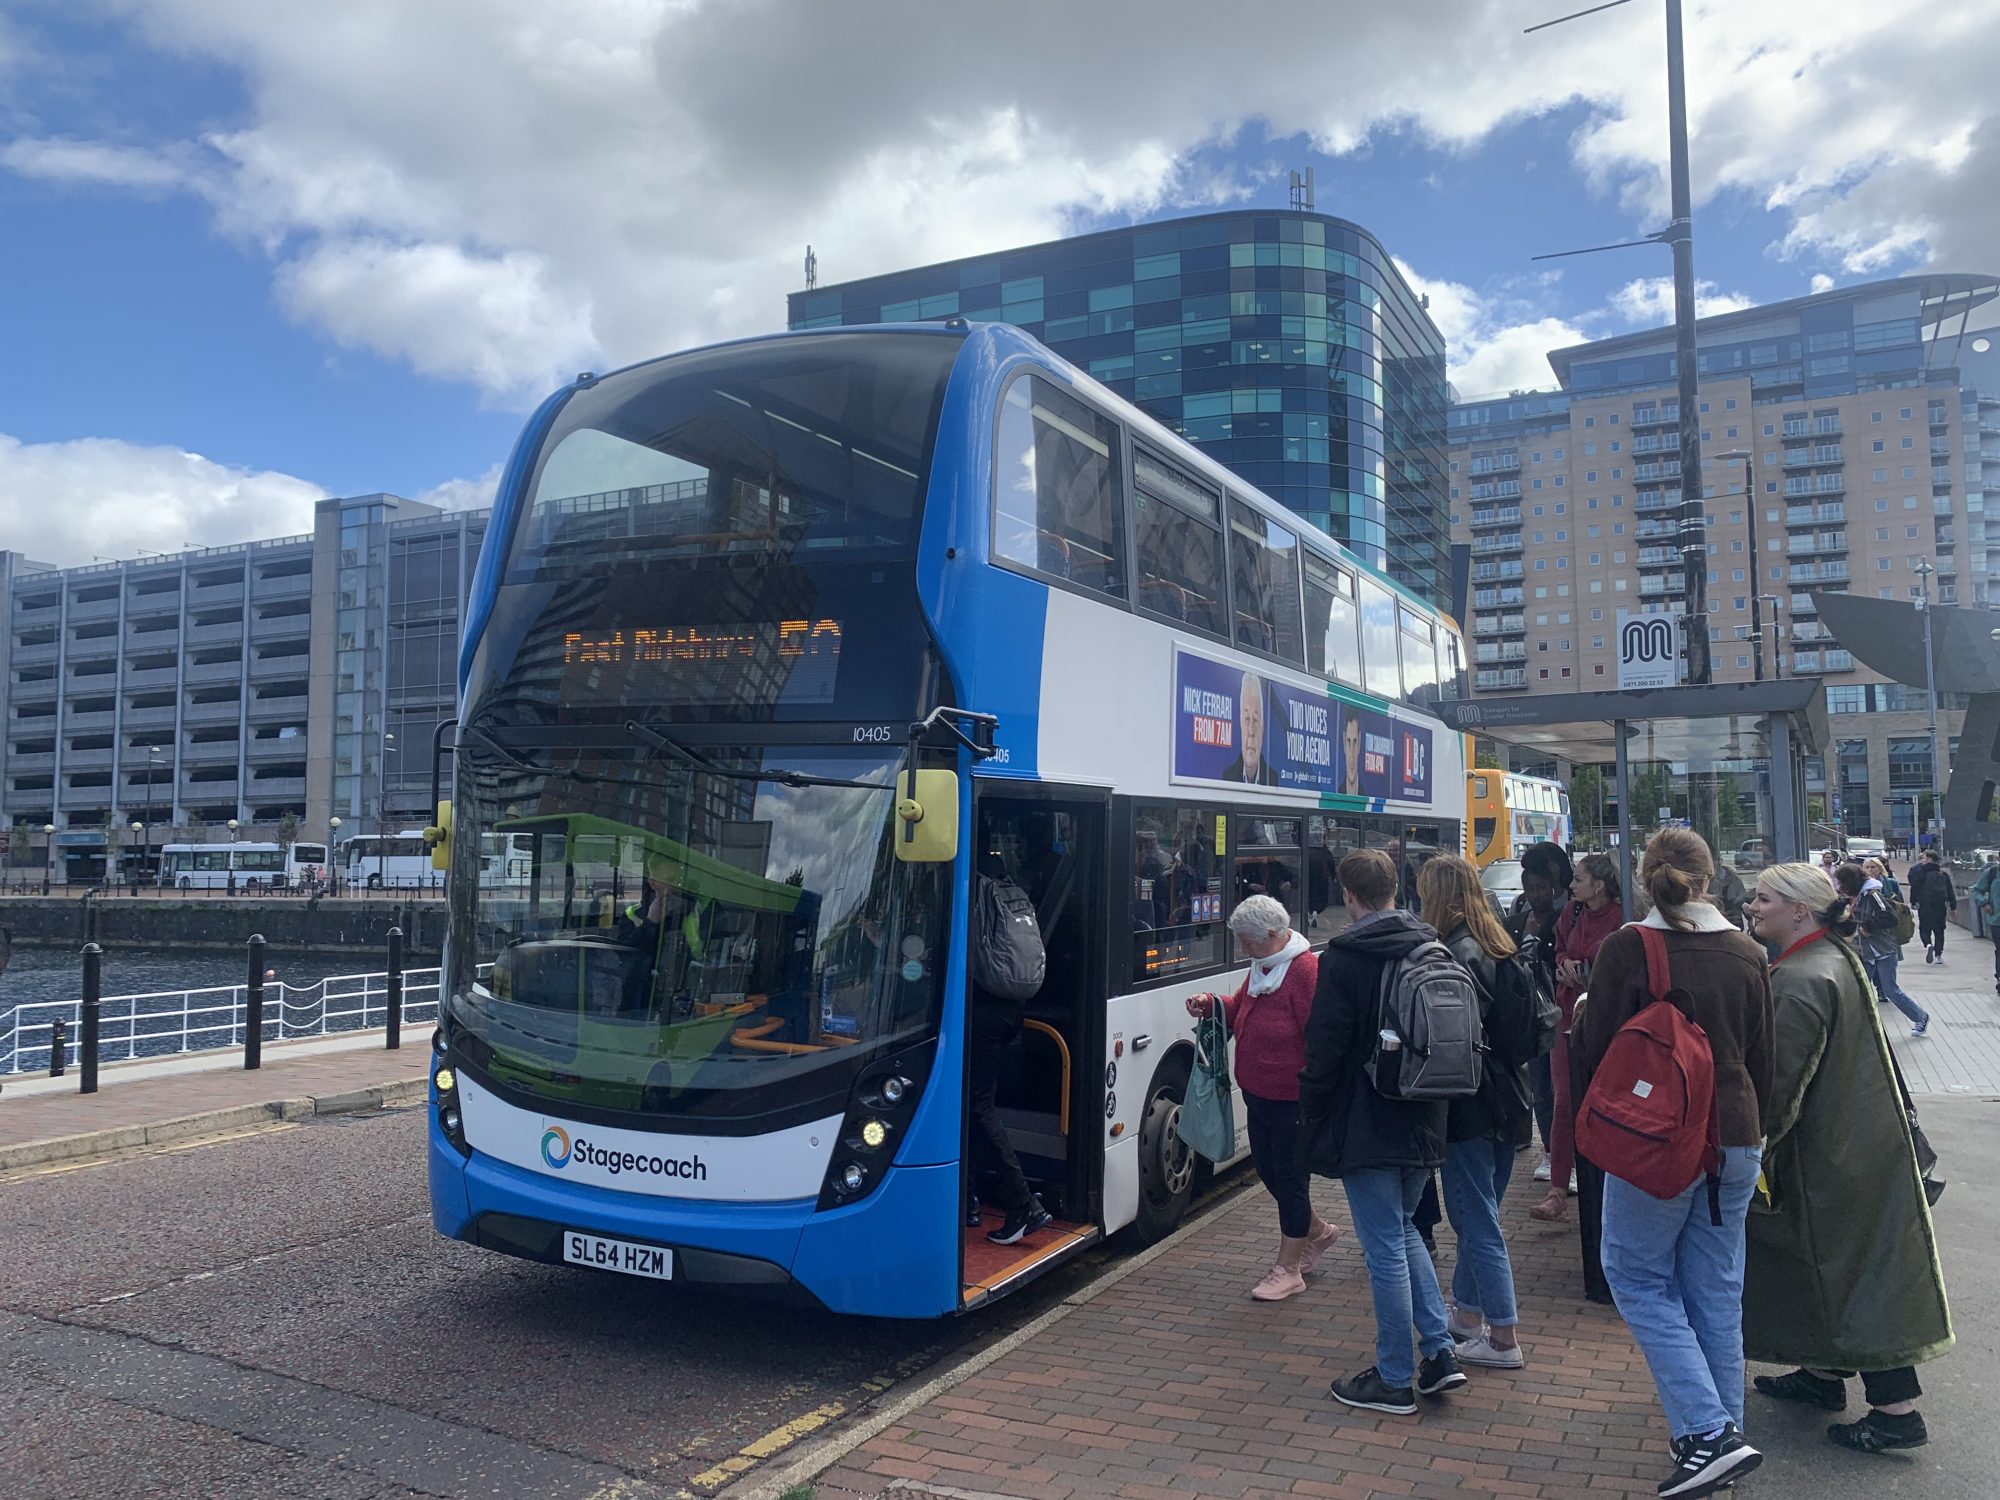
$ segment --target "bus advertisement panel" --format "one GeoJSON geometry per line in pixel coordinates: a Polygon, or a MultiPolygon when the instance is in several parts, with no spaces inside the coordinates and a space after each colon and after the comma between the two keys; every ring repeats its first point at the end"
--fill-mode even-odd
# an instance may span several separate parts
{"type": "Polygon", "coordinates": [[[1324,796],[1354,798],[1377,804],[1387,800],[1431,803],[1431,729],[1331,697],[1325,684],[1299,686],[1266,672],[1252,671],[1177,648],[1175,655],[1173,779],[1181,783],[1266,786],[1324,796]]]}

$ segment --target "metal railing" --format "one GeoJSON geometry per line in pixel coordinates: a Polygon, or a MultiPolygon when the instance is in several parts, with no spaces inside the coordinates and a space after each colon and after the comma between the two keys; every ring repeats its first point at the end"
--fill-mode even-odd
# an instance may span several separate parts
{"type": "MultiPolygon", "coordinates": [[[[103,1062],[163,1057],[244,1044],[249,985],[238,984],[105,997],[99,1003],[99,1048],[103,1062]]],[[[391,991],[388,971],[330,976],[310,986],[291,986],[273,979],[263,986],[262,1040],[276,1042],[360,1031],[387,1025],[391,991]]],[[[73,1000],[25,1002],[0,1021],[0,1077],[48,1070],[57,1036],[78,1037],[82,1020],[82,995],[73,1000]]],[[[402,971],[402,1019],[412,1025],[436,1019],[441,969],[430,967],[402,971]]]]}

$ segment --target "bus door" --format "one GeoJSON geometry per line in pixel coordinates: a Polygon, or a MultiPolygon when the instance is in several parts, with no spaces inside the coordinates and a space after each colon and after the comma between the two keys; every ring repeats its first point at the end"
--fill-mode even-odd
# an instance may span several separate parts
{"type": "MultiPolygon", "coordinates": [[[[997,1114],[1031,1188],[1056,1222],[1013,1246],[994,1246],[986,1237],[1002,1224],[1002,1193],[968,1114],[966,1174],[980,1201],[980,1224],[965,1227],[964,1288],[968,1307],[1010,1288],[1028,1274],[1045,1269],[1099,1237],[1104,1148],[1102,1070],[1107,991],[1106,865],[1107,794],[1007,783],[976,783],[974,868],[977,874],[1010,880],[1032,901],[1048,962],[1041,991],[1018,1007],[1022,1022],[1019,1037],[1002,1051],[995,1073],[997,1114]]],[[[985,1003],[975,985],[967,1000],[969,1012],[985,1003]]]]}

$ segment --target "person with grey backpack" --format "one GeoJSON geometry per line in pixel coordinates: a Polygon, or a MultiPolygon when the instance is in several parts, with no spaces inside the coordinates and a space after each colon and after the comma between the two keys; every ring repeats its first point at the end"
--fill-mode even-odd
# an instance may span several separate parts
{"type": "MultiPolygon", "coordinates": [[[[986,1174],[997,1188],[1004,1221],[986,1236],[993,1244],[1015,1244],[1051,1224],[1052,1217],[1031,1189],[997,1110],[997,1082],[1005,1054],[1022,1033],[1022,1005],[1039,992],[1046,974],[1046,953],[1034,904],[996,859],[987,872],[973,876],[973,919],[969,957],[972,981],[967,1030],[969,1139],[974,1177],[986,1174]]],[[[967,1227],[976,1227],[983,1221],[976,1191],[968,1180],[967,1227]]]]}
{"type": "Polygon", "coordinates": [[[1435,1269],[1412,1218],[1432,1172],[1444,1162],[1448,1101],[1478,1091],[1483,1046],[1477,992],[1471,976],[1424,921],[1394,907],[1398,870],[1381,850],[1360,850],[1341,859],[1336,873],[1352,920],[1322,952],[1299,1081],[1301,1156],[1313,1173],[1340,1179],[1369,1272],[1377,1326],[1375,1365],[1332,1383],[1332,1397],[1348,1406],[1397,1414],[1415,1413],[1418,1395],[1437,1396],[1465,1386],[1435,1269]],[[1413,1329],[1421,1360],[1412,1353],[1413,1329]]]}

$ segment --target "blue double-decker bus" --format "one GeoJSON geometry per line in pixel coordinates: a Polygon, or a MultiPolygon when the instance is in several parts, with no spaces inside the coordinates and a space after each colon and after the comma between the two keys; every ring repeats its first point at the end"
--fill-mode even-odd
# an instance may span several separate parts
{"type": "Polygon", "coordinates": [[[533,415],[506,470],[474,584],[460,662],[462,707],[436,832],[451,908],[428,1146],[432,1215],[440,1233],[514,1255],[676,1281],[794,1288],[841,1312],[924,1318],[976,1308],[1112,1232],[1155,1241],[1181,1221],[1202,1168],[1174,1132],[1193,1051],[1184,998],[1241,974],[1224,919],[1246,894],[1276,895],[1315,944],[1345,924],[1333,865],[1354,847],[1388,850],[1410,883],[1424,859],[1462,844],[1464,749],[1430,711],[1463,677],[1456,626],[1013,327],[954,323],[785,334],[681,354],[567,386],[533,415]],[[967,1047],[970,914],[978,877],[1007,877],[1033,900],[1048,969],[998,1083],[1000,1118],[1054,1224],[1008,1246],[968,1224],[967,1047]]]}

